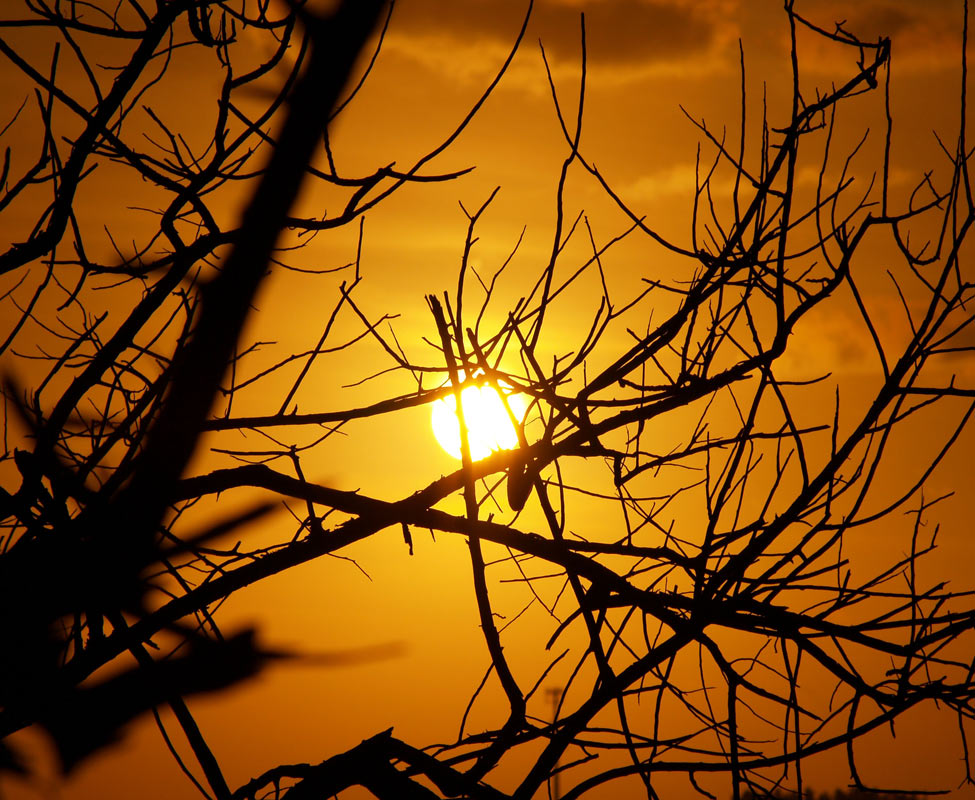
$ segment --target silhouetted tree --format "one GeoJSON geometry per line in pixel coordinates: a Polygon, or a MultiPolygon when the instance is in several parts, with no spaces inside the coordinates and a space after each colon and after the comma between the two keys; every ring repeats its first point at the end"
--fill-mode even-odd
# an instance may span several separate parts
{"type": "MultiPolygon", "coordinates": [[[[905,198],[893,193],[887,147],[868,191],[853,183],[857,152],[833,153],[838,108],[860,94],[889,91],[890,42],[816,27],[785,3],[793,43],[791,107],[763,113],[760,142],[747,143],[745,91],[737,145],[695,121],[714,159],[700,164],[688,239],[671,242],[619,195],[581,148],[587,64],[584,23],[578,100],[571,109],[550,84],[565,143],[550,256],[510,308],[494,308],[508,259],[489,279],[470,260],[479,225],[495,196],[471,213],[455,292],[428,296],[432,358],[420,358],[355,301],[359,273],[336,289],[324,334],[252,377],[242,378],[255,345],[240,338],[256,290],[267,270],[295,267],[294,237],[348,225],[402,186],[460,177],[425,171],[478,112],[512,57],[458,127],[406,170],[384,165],[362,178],[338,171],[327,129],[363,83],[344,89],[360,50],[393,11],[377,0],[341,2],[330,17],[260,0],[132,0],[121,4],[30,1],[0,24],[0,51],[35,91],[8,114],[7,137],[34,113],[37,157],[6,149],[0,209],[23,226],[1,257],[6,371],[0,574],[0,736],[37,724],[49,732],[67,769],[116,738],[128,720],[168,703],[192,747],[211,797],[327,798],[358,784],[380,797],[532,798],[557,774],[563,799],[637,779],[651,798],[657,778],[677,773],[703,795],[723,775],[735,798],[804,791],[802,763],[824,750],[845,749],[857,790],[856,743],[924,703],[956,717],[964,753],[975,695],[971,595],[922,578],[923,559],[935,546],[925,481],[966,429],[975,406],[975,388],[958,382],[944,360],[971,351],[973,286],[967,238],[974,219],[965,118],[946,155],[952,166],[946,185],[925,174],[905,198]],[[225,638],[212,614],[236,590],[348,547],[393,525],[411,547],[414,528],[465,536],[489,667],[470,705],[495,681],[505,699],[490,730],[461,730],[456,742],[409,744],[386,731],[316,765],[280,765],[238,788],[230,786],[182,698],[234,684],[281,654],[260,649],[249,630],[225,638]],[[528,415],[516,421],[519,446],[473,461],[463,423],[461,468],[393,502],[319,482],[301,467],[310,448],[327,453],[333,429],[453,397],[472,382],[528,397],[528,415]],[[869,402],[844,405],[836,379],[787,368],[815,311],[832,303],[852,303],[877,368],[869,402]],[[298,411],[293,399],[311,371],[366,342],[381,344],[387,364],[368,363],[367,376],[391,369],[413,387],[352,409],[298,411]],[[137,180],[158,221],[110,264],[92,256],[88,187],[103,170],[137,180]],[[151,104],[180,57],[211,52],[223,73],[208,141],[201,149],[151,104]],[[526,674],[508,649],[491,599],[501,578],[522,582],[528,607],[544,610],[536,642],[547,666],[526,674]],[[622,238],[639,239],[678,265],[649,277],[636,296],[618,298],[606,277],[609,256],[622,238]],[[570,219],[565,192],[569,172],[590,176],[629,221],[625,234],[599,243],[585,215],[570,219]],[[881,327],[860,285],[874,263],[864,242],[885,235],[897,259],[887,267],[903,301],[903,331],[881,327]],[[846,82],[804,94],[795,41],[808,28],[851,54],[846,82]],[[917,433],[916,419],[935,412],[942,441],[901,487],[878,479],[892,450],[917,433]],[[225,535],[283,499],[302,501],[304,516],[266,547],[225,546],[225,535]],[[551,321],[578,313],[565,297],[582,280],[598,287],[590,318],[568,342],[551,321]],[[309,219],[292,210],[303,181],[345,196],[337,212],[309,219]],[[867,526],[882,526],[900,543],[869,561],[849,557],[850,540],[867,526]],[[255,504],[216,523],[197,510],[203,497],[247,489],[255,504]],[[33,28],[60,43],[44,69],[18,49],[13,32],[33,28]],[[186,471],[203,438],[224,465],[202,475],[186,471]],[[570,522],[576,494],[600,511],[601,528],[570,522]],[[348,312],[360,321],[359,335],[335,344],[331,323],[348,312]],[[495,767],[511,763],[521,772],[517,788],[505,792],[492,780],[495,767]],[[562,686],[553,719],[540,686],[557,675],[562,686]],[[251,196],[236,225],[222,197],[251,196]],[[91,676],[128,655],[138,663],[97,681],[91,676]],[[31,338],[40,343],[30,364],[14,347],[31,338]],[[239,445],[247,431],[261,431],[260,446],[239,445]],[[262,61],[246,34],[270,43],[262,61]],[[123,65],[108,72],[98,64],[110,55],[123,65]],[[806,691],[828,680],[831,693],[806,691]]],[[[18,768],[16,753],[3,749],[4,766],[18,768]]]]}

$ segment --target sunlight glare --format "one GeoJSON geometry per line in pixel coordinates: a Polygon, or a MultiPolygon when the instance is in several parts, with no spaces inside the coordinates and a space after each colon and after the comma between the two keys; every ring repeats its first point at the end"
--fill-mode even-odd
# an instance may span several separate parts
{"type": "MultiPolygon", "coordinates": [[[[471,385],[462,390],[461,403],[468,428],[468,436],[472,460],[479,460],[497,451],[511,449],[518,446],[517,434],[499,393],[494,387],[486,383],[482,385],[471,385]]],[[[460,426],[456,413],[456,400],[452,394],[433,402],[431,419],[434,435],[441,447],[454,458],[461,460],[460,426]]],[[[521,420],[526,410],[526,404],[523,396],[505,392],[505,396],[516,419],[521,420]]]]}

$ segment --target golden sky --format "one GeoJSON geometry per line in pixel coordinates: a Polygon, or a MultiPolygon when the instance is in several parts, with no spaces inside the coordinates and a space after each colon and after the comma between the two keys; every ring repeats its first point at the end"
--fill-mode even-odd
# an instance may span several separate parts
{"type": "MultiPolygon", "coordinates": [[[[551,252],[559,171],[567,151],[553,106],[541,52],[543,46],[561,102],[574,119],[580,74],[580,11],[586,18],[588,69],[581,151],[647,225],[681,246],[689,246],[697,157],[707,170],[715,155],[692,119],[737,145],[741,83],[739,41],[745,64],[747,146],[758,154],[764,93],[771,128],[789,120],[789,24],[778,0],[537,0],[524,42],[497,89],[455,143],[422,169],[426,174],[476,168],[454,181],[407,186],[364,215],[356,304],[370,320],[396,315],[382,324],[415,363],[436,364],[436,329],[424,295],[455,291],[468,217],[500,186],[478,227],[471,263],[488,277],[524,238],[483,319],[485,330],[502,325],[508,305],[530,291],[551,252]]],[[[268,646],[311,654],[364,649],[370,660],[326,667],[311,660],[277,664],[239,688],[189,704],[233,786],[279,763],[318,762],[388,727],[415,745],[454,740],[466,702],[489,662],[478,625],[463,537],[415,530],[412,557],[395,527],[361,542],[338,558],[320,559],[240,591],[219,610],[226,632],[254,622],[268,646]]],[[[340,172],[359,176],[389,163],[406,170],[449,135],[489,84],[511,48],[526,9],[523,0],[401,0],[395,7],[384,46],[362,91],[331,129],[333,153],[340,172]]],[[[839,21],[866,41],[891,36],[891,194],[903,200],[929,170],[935,183],[948,181],[951,167],[934,134],[950,142],[959,123],[961,0],[799,0],[797,10],[826,29],[839,21]]],[[[433,441],[427,406],[350,423],[302,456],[306,478],[393,501],[458,468],[433,441]]],[[[42,779],[0,784],[8,798],[174,798],[194,795],[148,716],[131,725],[119,746],[86,762],[65,782],[52,776],[51,756],[40,734],[28,730],[17,739],[36,754],[42,779]]],[[[317,343],[351,268],[323,276],[272,268],[255,303],[243,341],[264,343],[239,364],[239,381],[317,343]]],[[[851,420],[876,382],[878,365],[856,308],[847,298],[803,322],[782,368],[795,380],[831,372],[832,380],[803,412],[812,419],[831,403],[838,384],[851,420]]],[[[80,205],[91,256],[109,261],[144,244],[155,220],[153,194],[136,179],[106,162],[85,182],[80,205]]],[[[898,724],[896,745],[863,745],[860,769],[877,783],[903,782],[923,789],[932,776],[960,774],[955,721],[923,712],[898,724]]],[[[305,412],[350,408],[418,388],[403,371],[361,382],[392,363],[369,337],[312,372],[289,406],[305,412]]],[[[221,74],[212,51],[177,52],[166,76],[141,98],[200,154],[208,141],[221,74]]],[[[938,507],[941,546],[926,568],[959,589],[973,585],[971,432],[931,477],[929,494],[957,493],[938,507]]],[[[883,166],[884,99],[879,91],[844,104],[838,117],[829,175],[838,176],[846,153],[867,137],[853,164],[856,195],[883,166]]],[[[609,250],[602,263],[610,293],[622,302],[642,291],[646,279],[669,280],[687,267],[672,254],[636,233],[609,250]]],[[[555,305],[539,350],[548,360],[578,345],[588,329],[602,289],[592,269],[555,305]]],[[[894,256],[890,243],[877,239],[860,264],[861,287],[884,339],[895,343],[906,331],[900,299],[886,272],[894,256]]],[[[576,167],[567,180],[564,215],[570,221],[583,211],[597,242],[605,242],[631,225],[591,176],[576,167]]],[[[802,33],[798,42],[804,98],[842,82],[855,72],[853,52],[802,33]]],[[[881,487],[905,485],[951,421],[925,416],[892,451],[881,487]]],[[[283,261],[309,271],[353,263],[360,231],[353,225],[319,234],[302,249],[282,253],[283,261]]],[[[536,606],[506,634],[506,652],[525,671],[543,667],[550,619],[536,606]]],[[[0,35],[42,72],[49,63],[56,32],[2,29],[0,35]]],[[[235,400],[234,415],[277,413],[295,372],[235,400]]],[[[89,313],[117,312],[142,290],[102,278],[86,288],[89,313]]],[[[847,785],[844,752],[810,759],[804,780],[817,791],[847,785]]],[[[265,521],[238,532],[248,545],[286,541],[299,525],[281,508],[265,521]]],[[[28,95],[28,84],[7,60],[0,63],[0,128],[28,95]]],[[[869,529],[850,542],[850,552],[868,563],[904,543],[889,531],[869,529]]],[[[36,220],[40,197],[11,207],[0,218],[4,248],[36,220]]],[[[349,193],[312,188],[302,194],[294,215],[318,218],[338,207],[349,193]]],[[[577,530],[592,533],[616,513],[579,495],[568,499],[577,530]]],[[[37,134],[36,114],[9,129],[15,168],[30,161],[37,134]]],[[[229,227],[249,197],[240,183],[230,183],[213,196],[212,208],[229,227]]],[[[493,596],[496,610],[510,620],[527,604],[524,585],[502,582],[493,596]]],[[[216,450],[259,448],[268,443],[253,431],[213,434],[205,443],[216,450]]],[[[496,724],[491,705],[504,699],[495,685],[475,707],[468,728],[496,724]]],[[[198,508],[200,521],[246,505],[250,498],[228,495],[198,508]]],[[[328,339],[337,344],[362,333],[362,322],[345,309],[328,339]]],[[[592,358],[593,371],[630,341],[619,325],[592,358]]],[[[578,481],[604,491],[613,477],[601,464],[578,466],[578,481]]],[[[64,53],[58,80],[84,94],[84,76],[64,53]]],[[[968,353],[942,366],[971,387],[975,372],[968,353]]],[[[16,352],[27,353],[49,341],[38,325],[27,325],[16,352]]],[[[10,302],[26,302],[40,271],[0,305],[0,321],[13,318],[10,302]]],[[[32,363],[5,353],[3,366],[29,383],[36,373],[32,363]]],[[[584,230],[566,250],[565,271],[588,256],[584,230]]],[[[224,453],[200,452],[189,471],[199,473],[227,462],[224,453]]],[[[818,170],[813,159],[798,172],[800,192],[814,192],[818,170]]],[[[667,310],[663,300],[658,308],[641,307],[631,321],[636,329],[667,310]]],[[[520,779],[516,766],[505,766],[497,785],[509,789],[520,779]]],[[[680,501],[672,514],[685,523],[702,511],[680,501]]],[[[317,440],[322,429],[289,433],[300,446],[317,440]]],[[[663,445],[680,434],[661,424],[650,429],[663,445]]],[[[728,192],[735,176],[718,171],[711,187],[728,192]]],[[[0,17],[24,15],[19,3],[6,0],[0,17]]],[[[718,427],[733,420],[731,407],[715,409],[718,427]]],[[[529,531],[542,523],[536,508],[521,521],[529,531]]],[[[56,109],[67,133],[75,123],[66,109],[56,109]]],[[[242,38],[260,57],[267,42],[242,38]]],[[[20,276],[0,277],[0,295],[20,276]]],[[[151,130],[151,120],[135,111],[135,123],[151,130]]],[[[666,493],[664,481],[640,489],[666,493]]],[[[950,796],[975,798],[971,786],[950,796]]],[[[126,49],[103,56],[117,63],[126,49]]],[[[483,297],[472,288],[469,309],[483,297]]],[[[542,697],[534,713],[550,713],[542,697]]]]}

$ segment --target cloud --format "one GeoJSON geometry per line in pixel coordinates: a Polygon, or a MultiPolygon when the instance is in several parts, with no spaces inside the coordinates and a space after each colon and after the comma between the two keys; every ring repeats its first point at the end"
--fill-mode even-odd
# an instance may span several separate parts
{"type": "MultiPolygon", "coordinates": [[[[665,201],[669,203],[676,197],[686,197],[689,205],[693,196],[696,179],[694,162],[684,163],[675,163],[655,171],[643,174],[630,182],[616,187],[624,199],[633,203],[644,203],[650,201],[665,201]]],[[[733,182],[726,180],[712,181],[712,191],[724,192],[733,188],[733,182]]],[[[700,178],[702,180],[706,172],[706,168],[700,178]]]]}
{"type": "MultiPolygon", "coordinates": [[[[841,23],[844,30],[867,42],[875,42],[882,36],[890,37],[892,44],[892,58],[894,73],[930,72],[957,68],[960,62],[963,15],[962,3],[951,0],[864,0],[856,4],[835,0],[812,0],[803,3],[799,11],[806,19],[826,30],[833,31],[837,23],[841,23]]],[[[837,54],[843,49],[855,59],[855,53],[849,48],[820,39],[804,44],[802,56],[805,69],[834,72],[838,63],[837,54]]]]}
{"type": "MultiPolygon", "coordinates": [[[[580,55],[580,12],[585,12],[588,59],[602,79],[626,81],[679,66],[682,72],[713,64],[715,52],[737,36],[737,26],[732,22],[737,0],[555,0],[537,0],[525,42],[529,47],[540,39],[553,69],[578,70],[580,55]]],[[[493,73],[510,48],[526,9],[524,0],[412,0],[397,7],[388,39],[388,47],[446,76],[460,81],[493,73]]],[[[537,70],[531,79],[537,83],[537,70]]]]}
{"type": "MultiPolygon", "coordinates": [[[[669,205],[686,199],[689,208],[697,184],[706,179],[714,152],[706,152],[696,176],[694,161],[674,162],[655,170],[643,173],[630,180],[613,186],[624,200],[639,207],[649,202],[661,202],[669,205]]],[[[735,172],[724,160],[709,180],[711,192],[720,208],[730,203],[735,188],[735,172]]],[[[796,188],[809,190],[816,188],[820,180],[821,167],[817,162],[798,165],[795,178],[796,188]]],[[[893,187],[911,189],[921,181],[922,176],[914,171],[893,165],[889,174],[889,184],[893,187]]],[[[859,199],[871,177],[869,172],[857,174],[857,180],[844,194],[848,201],[852,197],[859,199]]],[[[840,179],[837,165],[833,163],[823,178],[823,194],[827,195],[836,189],[840,179]]],[[[742,179],[740,186],[740,198],[747,202],[754,192],[748,180],[742,179]]],[[[879,182],[873,193],[879,192],[879,182]]]]}

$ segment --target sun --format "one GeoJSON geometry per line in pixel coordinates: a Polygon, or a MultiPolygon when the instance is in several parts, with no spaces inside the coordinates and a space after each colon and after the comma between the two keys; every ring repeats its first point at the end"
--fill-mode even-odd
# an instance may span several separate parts
{"type": "MultiPolygon", "coordinates": [[[[481,385],[469,385],[461,391],[461,403],[468,430],[468,438],[472,460],[479,460],[497,451],[518,447],[517,433],[499,392],[487,382],[481,385]]],[[[461,460],[460,426],[456,412],[456,398],[452,394],[433,402],[431,421],[435,437],[443,449],[456,459],[461,460]]],[[[526,413],[526,403],[523,395],[507,392],[502,383],[502,390],[514,417],[520,421],[526,413]]]]}

